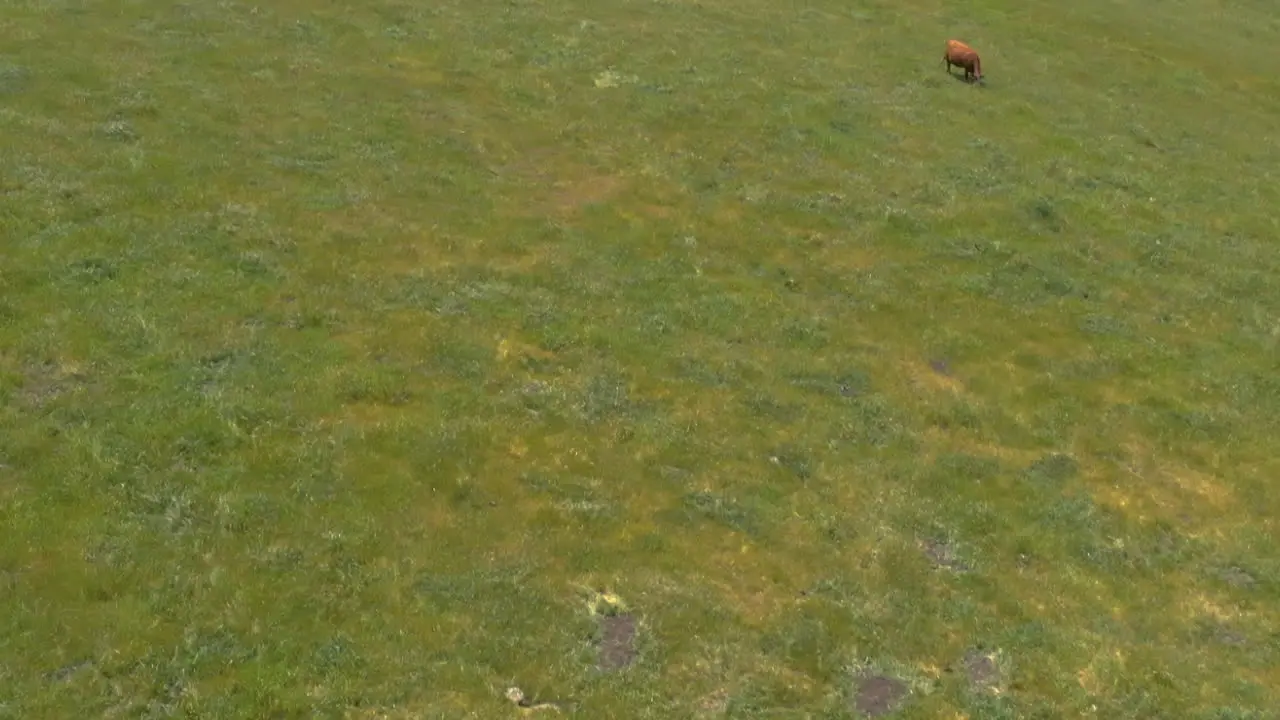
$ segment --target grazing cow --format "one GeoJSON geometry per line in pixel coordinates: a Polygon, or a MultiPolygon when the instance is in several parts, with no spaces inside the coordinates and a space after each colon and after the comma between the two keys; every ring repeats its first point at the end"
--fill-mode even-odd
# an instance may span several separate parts
{"type": "Polygon", "coordinates": [[[954,39],[947,41],[944,61],[949,74],[953,65],[964,69],[966,82],[972,77],[977,80],[982,81],[981,62],[978,53],[964,43],[954,39]]]}

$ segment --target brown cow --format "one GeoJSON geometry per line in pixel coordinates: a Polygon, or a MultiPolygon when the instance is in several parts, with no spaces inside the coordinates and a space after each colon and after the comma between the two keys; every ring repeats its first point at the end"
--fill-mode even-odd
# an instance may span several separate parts
{"type": "Polygon", "coordinates": [[[982,81],[981,62],[978,53],[964,43],[953,39],[947,41],[944,57],[946,68],[949,74],[953,65],[964,69],[966,82],[972,77],[977,80],[982,81]]]}

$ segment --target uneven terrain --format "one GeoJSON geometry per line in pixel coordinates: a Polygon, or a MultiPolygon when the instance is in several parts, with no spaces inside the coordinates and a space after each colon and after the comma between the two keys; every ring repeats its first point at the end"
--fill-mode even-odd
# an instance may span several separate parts
{"type": "Polygon", "coordinates": [[[1267,718],[1280,706],[1280,252],[1280,78],[1275,71],[1280,18],[1260,0],[925,1],[515,0],[205,2],[0,0],[0,717],[505,718],[524,713],[591,718],[1267,718]],[[946,38],[961,38],[982,52],[985,84],[967,84],[942,67],[946,38]]]}

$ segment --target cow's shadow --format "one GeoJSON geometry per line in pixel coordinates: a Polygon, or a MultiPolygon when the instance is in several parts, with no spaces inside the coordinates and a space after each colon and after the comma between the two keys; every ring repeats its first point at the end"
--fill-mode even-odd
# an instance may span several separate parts
{"type": "Polygon", "coordinates": [[[952,80],[970,85],[981,86],[985,86],[985,80],[981,80],[974,78],[966,78],[963,72],[957,73],[948,71],[948,74],[952,80]]]}

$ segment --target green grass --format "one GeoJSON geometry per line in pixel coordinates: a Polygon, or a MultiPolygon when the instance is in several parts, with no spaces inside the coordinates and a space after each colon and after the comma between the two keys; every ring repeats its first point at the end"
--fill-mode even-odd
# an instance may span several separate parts
{"type": "Polygon", "coordinates": [[[1280,707],[1280,443],[1280,142],[1275,7],[1258,1],[874,2],[727,0],[227,2],[0,0],[0,717],[506,717],[518,714],[502,694],[511,685],[580,718],[851,718],[861,672],[885,672],[907,685],[899,718],[1265,718],[1280,707]],[[639,620],[636,662],[618,673],[599,670],[591,591],[614,591],[639,620]],[[962,37],[982,52],[985,87],[946,76],[940,53],[947,37],[962,37]],[[993,690],[967,684],[962,661],[975,648],[995,656],[1001,675],[993,690]]]}

